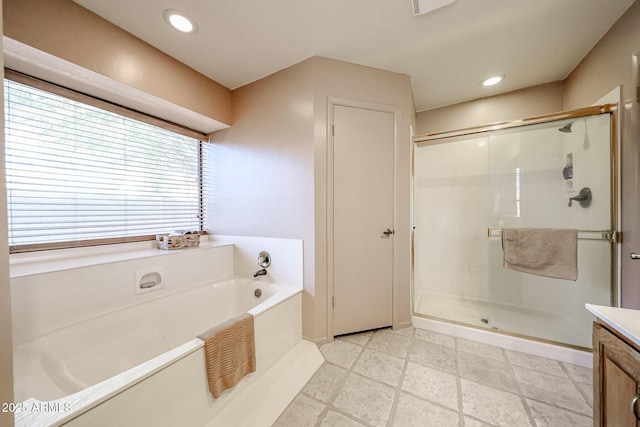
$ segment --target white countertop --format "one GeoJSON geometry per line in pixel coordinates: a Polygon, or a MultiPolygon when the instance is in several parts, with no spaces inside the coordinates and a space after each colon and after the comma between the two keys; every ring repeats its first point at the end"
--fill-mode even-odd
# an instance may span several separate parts
{"type": "Polygon", "coordinates": [[[640,346],[640,310],[603,306],[598,305],[586,304],[586,309],[604,322],[617,330],[621,334],[635,344],[640,346]]]}

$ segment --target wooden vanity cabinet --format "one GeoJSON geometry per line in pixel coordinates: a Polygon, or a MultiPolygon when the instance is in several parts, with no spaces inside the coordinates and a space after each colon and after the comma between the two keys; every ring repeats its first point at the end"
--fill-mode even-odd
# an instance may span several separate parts
{"type": "Polygon", "coordinates": [[[593,329],[594,359],[594,373],[593,377],[594,387],[594,426],[621,427],[640,427],[640,401],[640,348],[608,326],[595,322],[593,329]]]}

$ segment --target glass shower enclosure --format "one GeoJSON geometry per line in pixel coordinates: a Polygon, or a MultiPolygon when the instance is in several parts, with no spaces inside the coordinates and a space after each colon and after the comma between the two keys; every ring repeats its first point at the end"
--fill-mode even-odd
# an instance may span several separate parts
{"type": "Polygon", "coordinates": [[[414,147],[413,220],[414,224],[413,295],[414,314],[578,347],[591,348],[592,316],[585,309],[585,303],[612,305],[614,284],[615,197],[611,113],[580,116],[476,133],[417,141],[414,147]],[[552,278],[518,272],[503,267],[502,232],[506,228],[550,228],[578,230],[577,281],[552,278]]]}

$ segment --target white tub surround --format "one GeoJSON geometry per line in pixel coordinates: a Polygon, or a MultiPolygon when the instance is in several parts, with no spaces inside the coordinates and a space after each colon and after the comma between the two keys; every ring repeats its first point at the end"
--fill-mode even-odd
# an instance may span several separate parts
{"type": "Polygon", "coordinates": [[[163,251],[144,257],[16,277],[11,285],[17,290],[11,302],[24,311],[16,310],[14,350],[16,399],[24,410],[15,414],[16,426],[47,425],[135,426],[140,425],[215,425],[218,415],[237,418],[242,426],[247,406],[257,404],[242,399],[256,399],[254,388],[269,389],[263,378],[283,377],[277,391],[259,394],[265,406],[273,405],[272,423],[324,360],[317,348],[301,340],[302,245],[300,241],[242,238],[239,247],[227,242],[193,250],[163,251]],[[208,390],[205,366],[204,344],[197,335],[245,311],[255,316],[257,370],[214,400],[208,390]],[[252,246],[269,251],[277,268],[258,278],[234,279],[234,265],[252,265],[250,259],[236,261],[235,257],[251,256],[257,271],[257,253],[252,246]],[[137,295],[134,286],[141,272],[159,270],[161,265],[163,289],[137,295]],[[73,300],[60,304],[58,292],[73,300]],[[296,362],[296,357],[304,357],[304,363],[296,362]],[[255,289],[260,289],[262,295],[256,298],[255,289]],[[226,276],[232,279],[214,281],[226,276]]]}
{"type": "Polygon", "coordinates": [[[297,240],[208,235],[198,248],[166,251],[155,248],[155,242],[147,242],[39,252],[11,255],[11,290],[13,314],[13,335],[14,345],[29,341],[63,327],[117,310],[206,284],[215,283],[237,277],[250,277],[258,269],[257,258],[259,251],[268,250],[273,261],[264,280],[302,289],[302,242],[297,240]],[[164,288],[136,295],[136,273],[163,270],[164,288]]]}
{"type": "Polygon", "coordinates": [[[29,258],[12,256],[11,273],[11,290],[12,294],[14,347],[65,327],[118,310],[209,283],[213,283],[233,278],[233,244],[218,246],[207,245],[197,249],[166,251],[138,245],[124,246],[125,250],[113,253],[113,248],[86,248],[83,256],[81,251],[73,249],[68,253],[63,250],[52,253],[33,253],[29,258]],[[162,270],[164,288],[136,295],[137,283],[136,273],[162,270]]]}
{"type": "Polygon", "coordinates": [[[594,315],[602,322],[610,326],[623,336],[636,345],[640,347],[640,310],[621,308],[589,304],[585,304],[585,308],[594,315]]]}

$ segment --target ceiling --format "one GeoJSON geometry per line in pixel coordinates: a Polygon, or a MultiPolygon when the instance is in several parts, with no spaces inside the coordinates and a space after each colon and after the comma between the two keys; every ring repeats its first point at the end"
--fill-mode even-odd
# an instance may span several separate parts
{"type": "Polygon", "coordinates": [[[459,0],[427,14],[413,17],[411,0],[74,0],[76,2],[230,89],[234,89],[264,77],[312,56],[321,56],[410,75],[417,111],[461,102],[540,84],[564,79],[633,2],[626,0],[459,0]],[[169,8],[181,10],[197,20],[198,30],[195,34],[182,34],[166,25],[162,12],[169,8]],[[490,88],[480,86],[479,81],[494,74],[504,74],[507,78],[500,84],[490,88]]]}

